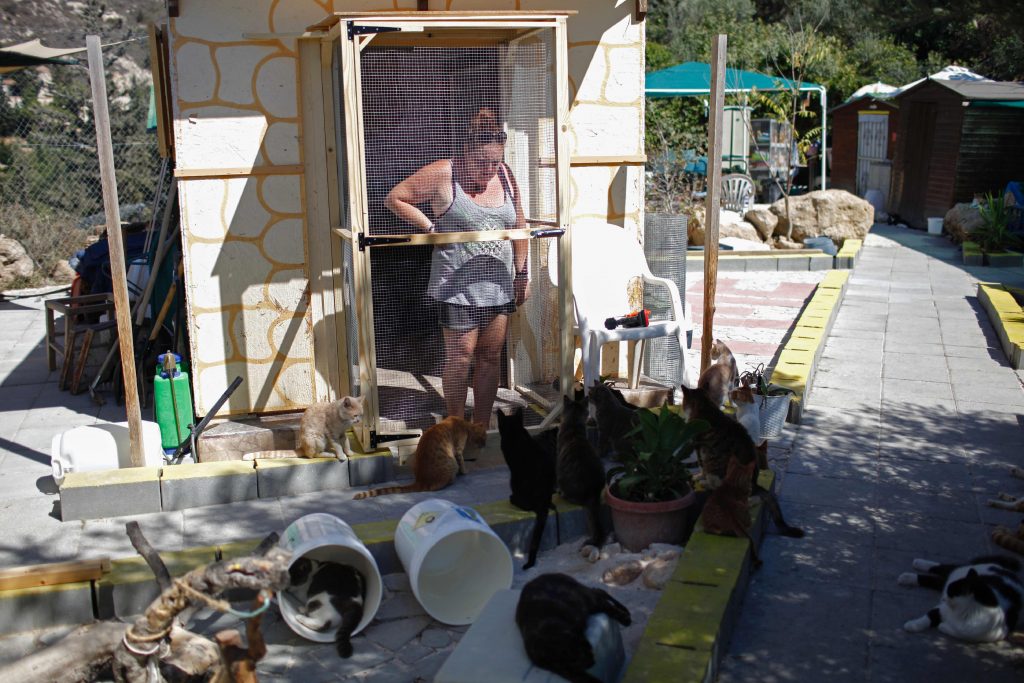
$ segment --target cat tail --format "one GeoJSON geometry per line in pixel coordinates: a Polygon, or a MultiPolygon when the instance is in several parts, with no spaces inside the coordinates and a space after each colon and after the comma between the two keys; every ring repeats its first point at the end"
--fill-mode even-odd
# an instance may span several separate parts
{"type": "Polygon", "coordinates": [[[597,596],[601,611],[617,621],[624,626],[629,626],[631,623],[631,615],[629,609],[624,605],[613,597],[605,590],[598,588],[592,588],[593,593],[597,596]]]}
{"type": "Polygon", "coordinates": [[[363,607],[362,603],[358,601],[350,600],[346,606],[341,611],[341,624],[336,632],[334,641],[337,653],[342,658],[346,659],[351,657],[353,653],[353,648],[351,642],[351,636],[362,618],[363,612],[363,607]]]}
{"type": "Polygon", "coordinates": [[[586,506],[585,505],[588,519],[588,526],[592,535],[585,543],[585,545],[591,545],[600,548],[606,537],[606,533],[602,527],[601,518],[601,510],[600,499],[590,501],[586,506]]]}
{"type": "Polygon", "coordinates": [[[548,516],[548,509],[545,508],[535,511],[535,520],[531,536],[530,546],[528,552],[528,561],[523,567],[524,570],[530,569],[535,565],[537,556],[548,516]]]}
{"type": "Polygon", "coordinates": [[[804,531],[797,527],[791,527],[785,520],[778,499],[774,493],[760,486],[755,479],[752,486],[752,494],[758,496],[764,503],[772,519],[779,531],[781,535],[794,538],[802,538],[804,535],[804,531]]]}
{"type": "Polygon", "coordinates": [[[554,511],[554,515],[556,528],[556,545],[561,545],[560,528],[559,515],[557,507],[553,502],[549,502],[549,509],[554,511]]]}
{"type": "Polygon", "coordinates": [[[259,451],[243,454],[242,461],[250,461],[258,459],[271,459],[294,458],[300,458],[305,457],[301,452],[296,449],[288,450],[275,450],[259,451]]]}
{"type": "Polygon", "coordinates": [[[413,483],[406,485],[387,487],[377,489],[373,489],[358,493],[353,499],[363,499],[385,495],[401,493],[405,493],[418,492],[423,490],[415,481],[413,483]]]}

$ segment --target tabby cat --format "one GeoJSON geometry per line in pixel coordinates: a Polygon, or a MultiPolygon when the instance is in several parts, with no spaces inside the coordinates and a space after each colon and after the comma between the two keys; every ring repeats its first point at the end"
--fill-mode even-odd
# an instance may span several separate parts
{"type": "Polygon", "coordinates": [[[530,569],[535,563],[549,511],[555,510],[556,540],[560,545],[560,533],[558,513],[551,499],[556,487],[556,448],[557,430],[548,430],[534,437],[528,432],[523,423],[523,409],[519,407],[508,417],[500,411],[496,412],[502,453],[510,472],[511,504],[523,510],[534,512],[535,520],[528,552],[528,560],[523,569],[530,569]]]}
{"type": "Polygon", "coordinates": [[[752,481],[757,469],[755,460],[742,465],[736,457],[729,460],[725,477],[720,485],[711,493],[702,510],[701,517],[704,530],[708,533],[741,537],[750,539],[754,567],[758,568],[761,564],[754,541],[750,534],[752,523],[749,505],[749,497],[752,487],[752,481]]]}
{"type": "Polygon", "coordinates": [[[413,465],[414,481],[410,484],[369,490],[356,495],[354,499],[362,499],[390,494],[429,491],[437,491],[453,483],[457,475],[466,473],[463,457],[463,452],[468,441],[481,448],[486,442],[486,428],[478,423],[452,416],[444,419],[424,431],[415,450],[413,465]]]}
{"type": "Polygon", "coordinates": [[[941,632],[952,637],[971,642],[992,642],[1004,639],[1017,625],[1024,600],[1024,586],[1019,575],[1020,564],[1016,559],[1002,556],[986,556],[973,559],[966,565],[943,564],[921,559],[913,560],[913,568],[922,573],[908,572],[899,575],[898,584],[908,586],[921,586],[942,591],[942,598],[939,604],[924,615],[906,622],[903,629],[914,633],[937,627],[941,632]]]}
{"type": "Polygon", "coordinates": [[[333,452],[339,461],[345,462],[349,453],[346,434],[349,428],[361,421],[363,412],[362,400],[348,396],[331,402],[311,404],[304,412],[300,422],[297,438],[298,448],[290,450],[277,450],[253,452],[243,455],[243,460],[287,458],[292,457],[314,458],[329,450],[333,452]]]}
{"type": "Polygon", "coordinates": [[[730,391],[738,385],[739,375],[735,358],[727,346],[720,339],[714,339],[711,349],[712,364],[701,374],[698,380],[698,388],[704,390],[709,398],[719,406],[724,405],[730,391]]]}
{"type": "Polygon", "coordinates": [[[588,396],[596,411],[596,421],[599,433],[599,455],[603,457],[613,454],[625,453],[632,448],[631,441],[627,436],[637,425],[636,409],[629,405],[614,388],[596,380],[588,396]]]}
{"type": "Polygon", "coordinates": [[[285,592],[285,598],[296,604],[295,620],[303,626],[315,632],[327,632],[335,628],[335,646],[340,658],[352,657],[351,635],[363,617],[366,589],[365,579],[360,572],[350,566],[332,562],[318,561],[303,557],[295,561],[289,569],[290,585],[285,592]]]}
{"type": "Polygon", "coordinates": [[[585,545],[600,546],[606,536],[602,528],[600,511],[601,497],[605,482],[604,466],[587,438],[586,427],[588,412],[586,397],[576,400],[563,395],[563,415],[558,429],[557,442],[556,479],[558,488],[563,498],[572,503],[583,506],[587,511],[590,536],[585,545]]]}
{"type": "MultiPolygon", "coordinates": [[[[756,448],[745,428],[727,415],[700,389],[690,389],[683,385],[682,389],[684,397],[682,412],[686,420],[701,419],[707,421],[710,427],[696,437],[696,451],[707,488],[712,491],[720,486],[728,471],[730,461],[735,459],[741,467],[757,462],[756,448]]],[[[789,526],[784,519],[777,498],[773,493],[762,488],[758,483],[755,469],[751,481],[750,493],[762,499],[782,535],[793,537],[803,537],[802,529],[789,526]]]]}
{"type": "Polygon", "coordinates": [[[541,575],[527,583],[523,588],[517,605],[515,618],[529,658],[536,666],[552,671],[573,683],[601,683],[598,679],[587,672],[595,663],[593,649],[586,637],[587,624],[591,615],[604,613],[624,626],[631,625],[631,615],[627,608],[602,589],[587,587],[566,574],[550,573],[541,575]]]}

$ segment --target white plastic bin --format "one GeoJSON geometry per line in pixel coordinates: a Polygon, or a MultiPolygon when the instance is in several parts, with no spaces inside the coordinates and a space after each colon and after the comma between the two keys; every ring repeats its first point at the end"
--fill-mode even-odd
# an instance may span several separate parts
{"type": "MultiPolygon", "coordinates": [[[[341,519],[326,513],[313,513],[300,518],[288,526],[282,535],[279,545],[292,553],[291,565],[303,556],[313,560],[328,561],[353,567],[363,575],[366,591],[362,618],[352,634],[359,633],[372,621],[379,607],[382,596],[382,580],[375,560],[350,526],[341,519]]],[[[334,641],[335,632],[317,632],[307,628],[295,620],[295,605],[287,599],[277,598],[283,619],[295,633],[313,642],[328,643],[334,641]]]]}
{"type": "MultiPolygon", "coordinates": [[[[67,431],[54,435],[51,441],[51,467],[54,480],[60,487],[67,473],[131,467],[128,422],[120,422],[76,427],[67,431]]],[[[146,466],[163,466],[164,460],[159,426],[156,422],[142,421],[143,456],[146,466]]]]}
{"type": "Polygon", "coordinates": [[[472,624],[495,592],[510,588],[513,576],[512,557],[505,545],[475,510],[441,499],[428,499],[410,508],[400,520],[395,535],[396,551],[408,575],[414,595],[429,615],[443,623],[453,625],[472,624]]]}
{"type": "Polygon", "coordinates": [[[943,226],[943,217],[929,217],[927,220],[927,230],[929,234],[941,234],[943,226]]]}

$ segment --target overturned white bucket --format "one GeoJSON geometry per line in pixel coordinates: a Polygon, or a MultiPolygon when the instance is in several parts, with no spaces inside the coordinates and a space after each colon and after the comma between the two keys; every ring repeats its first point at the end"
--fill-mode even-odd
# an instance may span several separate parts
{"type": "Polygon", "coordinates": [[[511,587],[513,575],[512,557],[505,545],[475,510],[441,499],[428,499],[410,508],[402,517],[395,532],[396,551],[408,575],[414,595],[429,615],[443,623],[453,625],[472,624],[494,593],[511,587]]]}
{"type": "MultiPolygon", "coordinates": [[[[53,436],[51,443],[51,462],[52,476],[59,487],[68,473],[131,467],[129,430],[127,422],[120,422],[76,427],[53,436]]],[[[142,421],[142,448],[145,466],[162,466],[164,462],[159,425],[155,422],[142,421]]]]}
{"type": "MultiPolygon", "coordinates": [[[[303,557],[313,560],[328,561],[353,567],[363,575],[366,590],[362,618],[352,634],[360,632],[372,621],[380,605],[382,594],[382,580],[374,558],[349,525],[335,516],[324,513],[313,513],[300,518],[287,527],[283,534],[279,544],[293,554],[289,566],[303,557]]],[[[283,619],[295,633],[314,642],[326,643],[334,641],[335,632],[320,632],[311,630],[295,620],[296,606],[288,599],[279,596],[278,603],[283,619]]]]}
{"type": "Polygon", "coordinates": [[[943,217],[929,217],[927,220],[927,230],[929,234],[941,234],[943,226],[943,217]]]}

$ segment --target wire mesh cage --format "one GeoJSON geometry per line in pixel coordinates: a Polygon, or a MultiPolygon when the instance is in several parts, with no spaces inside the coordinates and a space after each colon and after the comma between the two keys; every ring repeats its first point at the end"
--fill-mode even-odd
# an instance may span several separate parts
{"type": "MultiPolygon", "coordinates": [[[[680,293],[684,315],[686,311],[686,255],[688,243],[686,215],[647,213],[645,217],[644,236],[644,251],[649,266],[654,275],[667,278],[676,284],[680,293]]],[[[649,339],[645,348],[644,373],[651,379],[672,387],[676,383],[681,363],[679,347],[674,338],[649,339]]],[[[651,287],[644,290],[644,307],[649,310],[652,320],[672,319],[672,310],[666,289],[651,287]]]]}
{"type": "MultiPolygon", "coordinates": [[[[448,414],[489,422],[489,412],[517,405],[548,405],[556,396],[561,363],[559,291],[548,276],[548,259],[558,258],[558,249],[545,244],[558,236],[555,46],[554,30],[447,30],[440,41],[433,31],[379,36],[358,51],[358,79],[361,170],[339,168],[339,177],[363,185],[366,223],[352,252],[354,272],[363,263],[362,321],[348,318],[349,358],[359,358],[365,375],[372,375],[377,407],[369,429],[394,434],[427,427],[448,414]],[[364,330],[360,348],[352,348],[360,324],[372,327],[372,336],[364,330]]],[[[528,421],[539,421],[541,416],[528,410],[528,421]]],[[[360,281],[352,278],[359,299],[360,281]]]]}

